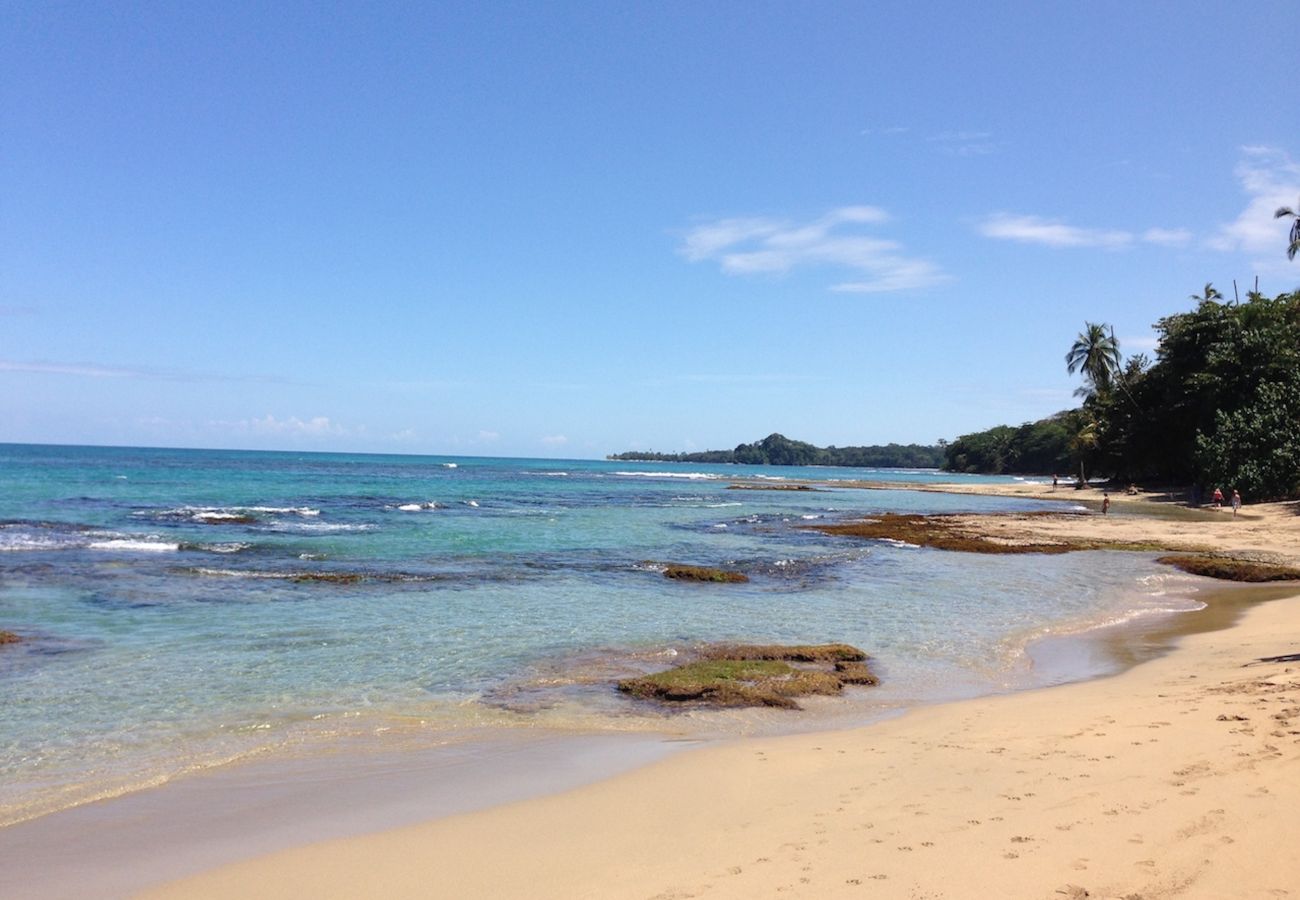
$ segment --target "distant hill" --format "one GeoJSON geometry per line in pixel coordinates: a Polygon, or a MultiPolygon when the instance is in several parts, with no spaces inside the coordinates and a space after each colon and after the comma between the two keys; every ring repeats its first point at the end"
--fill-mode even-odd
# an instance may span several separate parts
{"type": "Polygon", "coordinates": [[[887,468],[938,468],[945,462],[944,450],[938,446],[888,444],[883,446],[829,447],[821,448],[805,442],[792,440],[778,433],[774,433],[758,442],[740,444],[732,450],[713,450],[691,453],[662,453],[651,451],[630,451],[607,456],[610,460],[706,463],[729,463],[759,465],[807,465],[887,468]]]}

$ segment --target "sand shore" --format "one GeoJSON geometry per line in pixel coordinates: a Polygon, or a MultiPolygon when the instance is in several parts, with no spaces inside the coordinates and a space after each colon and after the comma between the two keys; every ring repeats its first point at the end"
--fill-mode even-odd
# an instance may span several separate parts
{"type": "MultiPolygon", "coordinates": [[[[892,720],[849,731],[738,740],[677,755],[605,781],[563,793],[374,834],[314,844],[223,867],[151,890],[150,898],[317,897],[741,898],[766,897],[1258,898],[1300,895],[1300,683],[1300,661],[1259,661],[1300,652],[1300,585],[1248,589],[1260,600],[1228,629],[1186,636],[1174,652],[1111,678],[918,709],[892,720]]],[[[1248,507],[1243,517],[1215,513],[1193,518],[1065,517],[1061,529],[1137,530],[1221,550],[1295,558],[1297,520],[1293,506],[1248,507]]]]}

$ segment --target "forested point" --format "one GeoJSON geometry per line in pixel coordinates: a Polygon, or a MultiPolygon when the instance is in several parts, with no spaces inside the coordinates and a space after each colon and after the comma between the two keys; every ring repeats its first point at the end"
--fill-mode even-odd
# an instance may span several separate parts
{"type": "Polygon", "coordinates": [[[945,446],[944,469],[974,473],[1061,473],[1084,479],[1106,477],[1121,481],[1236,489],[1252,501],[1300,497],[1300,290],[1270,298],[1252,291],[1242,303],[1227,301],[1208,283],[1192,311],[1164,317],[1154,325],[1158,338],[1154,361],[1140,353],[1123,360],[1113,334],[1103,325],[1087,323],[1066,356],[1067,370],[1082,373],[1081,406],[1019,427],[1004,425],[959,437],[945,446]]]}
{"type": "Polygon", "coordinates": [[[651,451],[631,451],[610,455],[607,459],[625,461],[651,461],[705,463],[728,463],[753,465],[869,467],[876,468],[939,468],[944,462],[943,448],[939,446],[889,444],[884,446],[820,447],[775,433],[759,441],[741,444],[732,450],[714,450],[690,453],[662,453],[651,451]]]}

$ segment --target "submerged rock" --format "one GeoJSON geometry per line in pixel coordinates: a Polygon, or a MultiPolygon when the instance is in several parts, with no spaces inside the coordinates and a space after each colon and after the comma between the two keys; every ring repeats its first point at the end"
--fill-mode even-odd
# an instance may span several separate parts
{"type": "Polygon", "coordinates": [[[16,643],[20,642],[22,639],[19,635],[11,631],[4,630],[0,630],[0,645],[16,643]]]}
{"type": "Polygon", "coordinates": [[[715,706],[765,706],[792,709],[800,709],[794,698],[801,696],[838,694],[846,684],[873,685],[879,682],[868,666],[866,654],[856,648],[843,644],[788,646],[723,644],[703,649],[698,660],[662,672],[618,682],[618,690],[638,698],[672,703],[693,702],[715,706]]]}
{"type": "Polygon", "coordinates": [[[750,579],[744,573],[709,567],[673,564],[665,567],[663,571],[664,577],[677,580],[720,583],[741,583],[746,582],[750,579]]]}

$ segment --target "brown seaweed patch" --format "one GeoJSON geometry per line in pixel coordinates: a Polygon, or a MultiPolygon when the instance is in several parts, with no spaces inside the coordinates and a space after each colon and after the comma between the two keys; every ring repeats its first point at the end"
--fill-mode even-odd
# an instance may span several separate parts
{"type": "Polygon", "coordinates": [[[1200,555],[1170,555],[1157,558],[1157,562],[1173,566],[1187,573],[1224,580],[1253,583],[1294,580],[1300,580],[1300,569],[1292,567],[1231,558],[1200,555]]]}
{"type": "Polygon", "coordinates": [[[812,525],[807,527],[826,534],[881,540],[892,540],[935,549],[992,554],[1023,553],[1063,553],[1075,548],[1065,542],[1011,542],[998,540],[959,528],[953,517],[940,515],[902,514],[886,513],[880,517],[856,522],[812,525]]]}
{"type": "MultiPolygon", "coordinates": [[[[886,513],[878,517],[855,522],[818,524],[802,526],[825,534],[894,541],[941,550],[990,554],[1021,554],[1032,553],[1055,554],[1086,550],[1119,550],[1145,552],[1155,552],[1179,549],[1168,544],[1061,537],[1049,542],[1019,537],[996,537],[983,533],[970,524],[973,517],[968,514],[902,514],[886,513]]],[[[1057,517],[1058,513],[1018,513],[1016,518],[1057,517]]]]}
{"type": "Polygon", "coordinates": [[[345,584],[356,584],[368,579],[366,575],[355,573],[337,573],[320,572],[316,573],[298,573],[291,576],[289,580],[295,583],[322,583],[345,584]]]}
{"type": "Polygon", "coordinates": [[[839,694],[845,684],[872,685],[879,682],[866,665],[866,653],[844,644],[784,647],[768,645],[749,646],[728,644],[703,649],[701,659],[662,672],[618,682],[618,690],[638,698],[672,703],[693,702],[716,706],[764,706],[791,709],[800,709],[794,697],[839,694]],[[755,655],[747,658],[739,655],[748,652],[755,655]]]}
{"type": "Polygon", "coordinates": [[[815,645],[769,645],[725,644],[709,645],[701,651],[701,658],[719,660],[777,660],[799,662],[864,662],[868,657],[864,652],[848,644],[838,643],[815,645]]]}
{"type": "Polygon", "coordinates": [[[670,564],[664,568],[663,573],[664,577],[677,580],[717,583],[741,583],[746,582],[750,579],[744,573],[709,567],[675,564],[670,564]]]}
{"type": "Polygon", "coordinates": [[[727,486],[727,490],[781,491],[815,492],[820,490],[809,485],[803,484],[770,484],[732,483],[727,486]]]}
{"type": "Polygon", "coordinates": [[[22,639],[17,633],[5,630],[0,630],[0,645],[11,644],[20,642],[22,639]]]}

